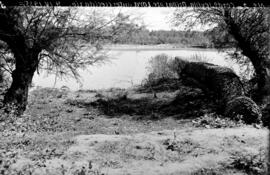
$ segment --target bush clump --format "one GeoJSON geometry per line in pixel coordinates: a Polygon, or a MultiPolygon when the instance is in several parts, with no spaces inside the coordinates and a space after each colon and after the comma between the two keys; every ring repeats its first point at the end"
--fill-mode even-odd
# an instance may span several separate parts
{"type": "MultiPolygon", "coordinates": [[[[165,91],[176,90],[182,85],[181,78],[179,74],[179,69],[181,69],[181,67],[178,62],[179,60],[169,56],[166,54],[160,54],[153,57],[149,60],[149,65],[147,68],[149,73],[146,79],[144,79],[142,83],[143,87],[144,90],[157,91],[165,91]]],[[[187,60],[193,62],[209,62],[208,58],[202,55],[196,54],[193,55],[182,59],[187,60]]]]}
{"type": "Polygon", "coordinates": [[[243,125],[243,122],[241,120],[236,122],[237,121],[232,120],[228,118],[224,118],[224,117],[214,113],[208,113],[210,114],[206,114],[192,121],[195,126],[197,127],[214,128],[230,128],[239,126],[243,125]]]}
{"type": "Polygon", "coordinates": [[[176,90],[177,88],[177,82],[179,77],[178,76],[174,62],[172,58],[165,54],[160,54],[153,57],[151,58],[149,62],[149,66],[147,68],[149,73],[146,79],[142,82],[143,86],[145,89],[158,90],[172,90],[170,89],[176,90]]]}
{"type": "Polygon", "coordinates": [[[260,109],[254,101],[247,97],[243,96],[238,96],[240,97],[235,98],[228,102],[226,108],[225,112],[225,116],[228,116],[229,118],[236,119],[236,120],[241,116],[240,118],[248,124],[255,123],[260,123],[262,114],[260,109]]]}

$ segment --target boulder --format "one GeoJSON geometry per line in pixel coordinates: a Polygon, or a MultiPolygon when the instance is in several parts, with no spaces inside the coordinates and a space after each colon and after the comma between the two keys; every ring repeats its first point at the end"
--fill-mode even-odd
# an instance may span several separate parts
{"type": "Polygon", "coordinates": [[[257,105],[251,98],[244,96],[245,91],[242,83],[239,78],[232,69],[225,67],[220,66],[209,63],[201,62],[190,62],[186,60],[176,57],[175,62],[178,66],[177,72],[180,78],[186,77],[194,79],[197,83],[199,88],[206,89],[212,91],[215,95],[215,97],[219,99],[221,105],[224,110],[224,115],[231,118],[236,118],[236,116],[242,116],[242,120],[247,123],[251,123],[255,122],[256,123],[260,121],[262,115],[260,109],[257,105]]]}

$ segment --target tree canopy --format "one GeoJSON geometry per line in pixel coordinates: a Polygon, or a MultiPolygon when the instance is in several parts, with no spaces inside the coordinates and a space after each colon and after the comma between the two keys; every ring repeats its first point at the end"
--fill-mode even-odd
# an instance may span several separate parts
{"type": "Polygon", "coordinates": [[[130,16],[120,14],[110,17],[97,10],[92,9],[83,14],[80,14],[80,8],[72,7],[43,7],[21,6],[7,7],[0,8],[0,40],[1,60],[6,64],[1,64],[3,69],[11,73],[12,77],[12,83],[5,96],[4,102],[7,104],[9,103],[22,104],[22,109],[25,109],[28,91],[28,86],[31,84],[33,76],[36,71],[45,70],[50,73],[54,73],[59,76],[71,76],[77,78],[79,77],[78,70],[85,68],[89,65],[103,62],[106,58],[106,54],[102,50],[102,44],[113,39],[124,31],[127,32],[134,28],[127,26],[128,21],[124,21],[130,16]]]}
{"type": "MultiPolygon", "coordinates": [[[[84,68],[88,65],[104,60],[104,55],[101,51],[102,42],[112,38],[123,29],[116,25],[112,26],[112,22],[117,20],[119,18],[109,19],[105,19],[99,11],[93,10],[86,14],[82,20],[82,15],[78,15],[79,9],[75,8],[53,7],[9,7],[0,10],[0,19],[2,24],[0,29],[1,48],[1,57],[8,63],[14,63],[11,59],[9,54],[13,54],[26,52],[20,47],[15,47],[19,44],[25,48],[36,50],[39,54],[37,70],[45,69],[50,72],[56,73],[60,75],[70,75],[78,77],[77,68],[84,68]]],[[[11,72],[13,69],[7,64],[5,68],[11,72]]]]}

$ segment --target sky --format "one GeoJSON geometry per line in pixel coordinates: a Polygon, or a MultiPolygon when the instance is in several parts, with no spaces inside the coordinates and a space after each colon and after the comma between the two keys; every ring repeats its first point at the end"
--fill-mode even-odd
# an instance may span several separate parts
{"type": "MultiPolygon", "coordinates": [[[[87,14],[87,11],[95,9],[103,13],[105,13],[104,12],[113,16],[110,17],[114,16],[120,12],[125,14],[129,14],[134,17],[140,19],[140,21],[144,21],[143,22],[149,30],[173,30],[171,29],[178,30],[185,30],[185,25],[176,27],[174,26],[173,25],[171,21],[173,17],[173,13],[176,9],[176,7],[81,7],[80,11],[83,15],[83,13],[87,14]]],[[[202,31],[206,29],[208,29],[211,27],[207,27],[197,26],[192,30],[198,30],[202,31]]]]}
{"type": "Polygon", "coordinates": [[[168,30],[175,29],[170,22],[173,12],[176,9],[174,8],[158,7],[154,8],[154,7],[137,8],[133,7],[134,8],[122,8],[123,11],[128,12],[134,13],[135,12],[142,15],[143,16],[141,16],[146,26],[149,30],[168,30]]]}
{"type": "MultiPolygon", "coordinates": [[[[125,14],[129,14],[133,16],[133,17],[137,17],[141,19],[149,30],[165,30],[178,29],[174,27],[171,25],[170,20],[175,9],[174,7],[124,7],[95,7],[95,9],[100,10],[104,12],[112,14],[116,14],[120,12],[125,14]]],[[[82,9],[80,9],[81,13],[85,13],[92,8],[90,7],[82,7],[82,9]]]]}

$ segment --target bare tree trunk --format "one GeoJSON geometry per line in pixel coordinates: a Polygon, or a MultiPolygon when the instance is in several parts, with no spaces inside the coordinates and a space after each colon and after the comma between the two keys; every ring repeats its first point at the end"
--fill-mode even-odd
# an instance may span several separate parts
{"type": "Polygon", "coordinates": [[[29,72],[25,72],[20,70],[15,70],[12,75],[13,80],[11,85],[4,97],[4,102],[7,106],[7,104],[12,104],[16,105],[17,108],[18,106],[18,114],[21,115],[26,108],[28,95],[29,86],[31,83],[33,77],[34,71],[29,72]]]}
{"type": "Polygon", "coordinates": [[[270,64],[269,55],[261,55],[259,49],[262,49],[261,48],[257,48],[253,46],[254,44],[244,36],[241,33],[241,29],[239,25],[237,25],[230,15],[229,10],[226,10],[225,13],[226,20],[225,21],[227,25],[229,30],[228,30],[230,34],[234,37],[238,44],[238,47],[242,50],[242,54],[249,58],[249,59],[254,67],[257,78],[257,86],[256,93],[254,97],[254,100],[259,103],[262,103],[264,98],[265,97],[270,95],[270,64]]]}
{"type": "Polygon", "coordinates": [[[256,69],[257,79],[258,79],[257,84],[256,94],[255,95],[254,100],[260,103],[265,103],[264,100],[268,96],[270,96],[270,68],[267,67],[267,63],[266,65],[263,65],[256,69]]]}
{"type": "Polygon", "coordinates": [[[26,56],[18,54],[14,54],[14,56],[16,60],[16,66],[15,70],[12,72],[12,83],[10,87],[4,97],[4,102],[5,106],[14,105],[17,107],[16,111],[17,115],[21,115],[25,110],[27,105],[28,93],[29,87],[31,84],[34,73],[38,65],[38,53],[28,52],[26,56]]]}

